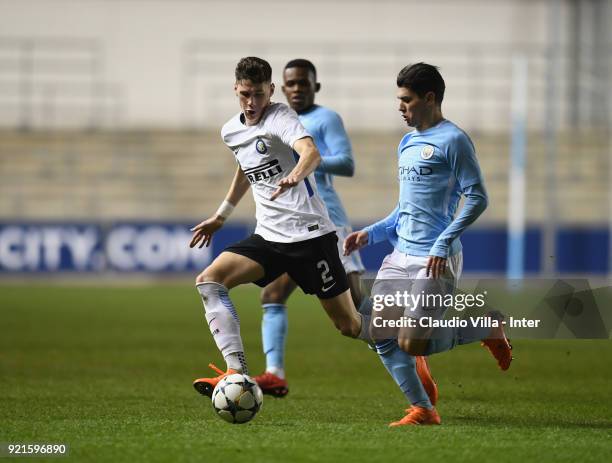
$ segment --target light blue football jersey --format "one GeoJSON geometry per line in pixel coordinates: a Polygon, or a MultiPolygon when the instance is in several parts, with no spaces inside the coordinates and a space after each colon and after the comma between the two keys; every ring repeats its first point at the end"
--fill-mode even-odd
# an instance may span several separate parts
{"type": "Polygon", "coordinates": [[[400,189],[398,205],[388,217],[366,228],[369,233],[370,244],[387,239],[400,251],[410,255],[420,256],[435,255],[446,257],[456,254],[461,251],[461,244],[458,236],[467,225],[458,223],[451,227],[462,193],[479,184],[480,195],[486,200],[482,176],[471,140],[465,132],[448,120],[443,120],[435,126],[423,131],[413,131],[403,137],[398,148],[398,177],[400,189]]]}
{"type": "Polygon", "coordinates": [[[312,137],[322,157],[321,163],[314,173],[318,192],[327,207],[330,218],[335,225],[341,227],[350,225],[347,215],[333,184],[333,175],[352,176],[354,171],[354,163],[351,144],[340,116],[331,109],[318,105],[314,105],[305,112],[298,114],[301,123],[312,137]]]}

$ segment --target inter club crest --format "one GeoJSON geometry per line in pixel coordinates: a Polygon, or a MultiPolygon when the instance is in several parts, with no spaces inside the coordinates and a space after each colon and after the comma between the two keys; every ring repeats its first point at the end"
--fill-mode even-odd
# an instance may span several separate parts
{"type": "Polygon", "coordinates": [[[265,154],[267,151],[267,147],[264,141],[260,138],[259,137],[256,141],[256,145],[255,145],[257,152],[259,152],[261,154],[265,154]]]}

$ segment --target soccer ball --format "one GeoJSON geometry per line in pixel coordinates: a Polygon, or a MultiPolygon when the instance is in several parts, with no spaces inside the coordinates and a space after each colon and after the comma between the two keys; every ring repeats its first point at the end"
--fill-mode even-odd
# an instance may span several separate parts
{"type": "Polygon", "coordinates": [[[262,406],[263,398],[262,392],[260,388],[253,379],[246,375],[240,374],[231,374],[222,379],[215,388],[212,395],[212,404],[215,411],[222,419],[230,423],[237,424],[245,423],[253,419],[262,406]]]}

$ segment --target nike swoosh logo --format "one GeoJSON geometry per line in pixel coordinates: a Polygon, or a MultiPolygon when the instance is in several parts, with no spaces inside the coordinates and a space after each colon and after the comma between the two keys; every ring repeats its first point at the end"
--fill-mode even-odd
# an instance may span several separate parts
{"type": "Polygon", "coordinates": [[[324,287],[321,288],[322,292],[326,292],[330,290],[334,285],[335,287],[336,282],[334,282],[334,283],[330,285],[330,286],[326,288],[324,287]]]}

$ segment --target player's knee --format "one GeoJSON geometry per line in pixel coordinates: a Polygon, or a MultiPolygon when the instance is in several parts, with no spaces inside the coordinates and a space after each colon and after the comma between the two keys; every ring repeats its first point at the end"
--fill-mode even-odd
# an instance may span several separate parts
{"type": "Polygon", "coordinates": [[[337,324],[336,326],[343,336],[351,337],[351,334],[350,325],[346,324],[337,324]]]}
{"type": "Polygon", "coordinates": [[[277,288],[264,287],[261,292],[260,297],[261,304],[284,304],[285,300],[284,293],[277,288]]]}
{"type": "Polygon", "coordinates": [[[221,284],[224,284],[222,275],[220,275],[209,267],[200,273],[196,278],[196,285],[202,283],[213,282],[221,284]]]}
{"type": "Polygon", "coordinates": [[[337,320],[335,323],[336,328],[340,331],[342,335],[349,337],[354,338],[358,337],[360,330],[360,326],[357,320],[349,319],[344,319],[342,320],[337,320]]]}
{"type": "Polygon", "coordinates": [[[398,344],[401,350],[411,355],[416,356],[424,355],[426,348],[426,343],[413,339],[404,337],[400,337],[398,340],[398,344]]]}

